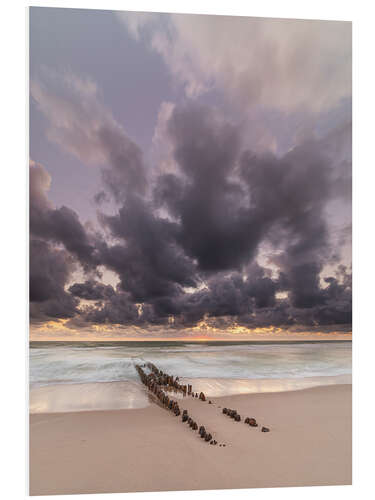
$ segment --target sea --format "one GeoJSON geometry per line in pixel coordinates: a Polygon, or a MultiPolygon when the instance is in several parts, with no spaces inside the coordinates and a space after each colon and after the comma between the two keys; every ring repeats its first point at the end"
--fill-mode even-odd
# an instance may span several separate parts
{"type": "Polygon", "coordinates": [[[221,341],[194,342],[164,341],[64,342],[30,342],[29,375],[30,388],[29,409],[31,413],[44,413],[141,408],[148,406],[150,402],[147,391],[141,383],[135,368],[136,364],[150,361],[163,371],[171,375],[179,376],[181,383],[191,383],[195,392],[203,391],[207,396],[212,398],[226,395],[297,390],[324,385],[351,383],[352,363],[352,341],[289,341],[275,342],[243,341],[239,342],[221,341]]]}

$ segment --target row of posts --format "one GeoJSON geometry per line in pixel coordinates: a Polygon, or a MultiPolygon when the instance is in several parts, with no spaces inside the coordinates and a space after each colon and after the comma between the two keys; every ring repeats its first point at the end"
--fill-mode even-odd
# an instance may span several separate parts
{"type": "MultiPolygon", "coordinates": [[[[180,391],[184,396],[187,394],[197,398],[203,401],[207,401],[203,392],[202,391],[198,397],[198,393],[194,393],[190,384],[184,385],[180,385],[178,376],[175,378],[172,376],[159,370],[153,363],[147,363],[142,366],[138,365],[135,366],[142,383],[155,395],[161,404],[161,405],[170,410],[178,417],[181,413],[178,402],[173,400],[162,389],[180,391]],[[150,371],[150,373],[146,374],[143,368],[147,367],[150,371]]],[[[207,431],[204,426],[200,426],[198,432],[201,438],[213,445],[217,445],[217,441],[212,438],[212,434],[207,431]]],[[[198,430],[198,425],[193,418],[189,416],[187,410],[183,410],[182,417],[182,422],[187,423],[194,432],[198,430]]]]}

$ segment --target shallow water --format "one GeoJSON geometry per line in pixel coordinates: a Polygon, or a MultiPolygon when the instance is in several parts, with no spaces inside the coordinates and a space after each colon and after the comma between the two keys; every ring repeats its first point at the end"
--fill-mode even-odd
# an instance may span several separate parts
{"type": "Polygon", "coordinates": [[[92,343],[32,343],[30,351],[30,409],[31,413],[131,408],[140,408],[149,405],[147,393],[139,381],[135,366],[137,362],[151,361],[164,371],[178,377],[186,383],[191,383],[196,391],[202,391],[211,397],[233,394],[295,390],[321,385],[341,383],[351,383],[351,342],[289,343],[271,343],[263,344],[251,342],[231,343],[136,342],[92,343]]]}

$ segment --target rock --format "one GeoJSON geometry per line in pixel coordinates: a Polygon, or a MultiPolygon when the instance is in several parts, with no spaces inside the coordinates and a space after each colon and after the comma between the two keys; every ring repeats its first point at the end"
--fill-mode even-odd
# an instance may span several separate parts
{"type": "Polygon", "coordinates": [[[268,432],[271,430],[268,428],[263,426],[261,429],[261,432],[268,432]]]}
{"type": "Polygon", "coordinates": [[[205,396],[203,392],[201,392],[199,396],[199,399],[203,401],[207,401],[206,400],[205,396]]]}
{"type": "Polygon", "coordinates": [[[205,435],[205,441],[207,442],[212,440],[212,435],[209,433],[205,435]]]}
{"type": "Polygon", "coordinates": [[[239,414],[237,414],[234,416],[234,420],[237,422],[239,422],[241,419],[239,414]]]}
{"type": "Polygon", "coordinates": [[[186,422],[188,419],[188,415],[187,414],[183,414],[182,417],[182,422],[186,422]]]}
{"type": "Polygon", "coordinates": [[[228,409],[227,408],[223,408],[222,412],[223,414],[227,414],[228,413],[228,409]]]}
{"type": "Polygon", "coordinates": [[[211,400],[209,400],[208,403],[211,404],[212,404],[211,400]]]}
{"type": "Polygon", "coordinates": [[[202,425],[199,429],[199,433],[201,437],[201,438],[205,438],[206,434],[205,427],[203,426],[202,425]]]}
{"type": "Polygon", "coordinates": [[[258,425],[255,419],[254,418],[250,418],[249,421],[249,425],[255,427],[259,426],[258,425]]]}
{"type": "Polygon", "coordinates": [[[250,422],[250,418],[248,417],[246,417],[244,421],[245,424],[249,424],[250,422]]]}
{"type": "Polygon", "coordinates": [[[188,412],[185,408],[183,411],[183,415],[187,415],[188,413],[188,412]]]}

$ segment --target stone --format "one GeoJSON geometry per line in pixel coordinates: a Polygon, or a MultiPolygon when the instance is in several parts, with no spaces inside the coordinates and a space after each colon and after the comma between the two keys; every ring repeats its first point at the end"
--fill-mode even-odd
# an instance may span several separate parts
{"type": "Polygon", "coordinates": [[[245,424],[249,424],[250,422],[250,418],[248,417],[246,417],[244,421],[245,424]]]}
{"type": "Polygon", "coordinates": [[[205,441],[207,442],[212,440],[212,435],[209,433],[205,435],[205,441]]]}
{"type": "Polygon", "coordinates": [[[222,412],[223,414],[227,414],[228,413],[228,409],[227,408],[223,408],[222,412]]]}
{"type": "Polygon", "coordinates": [[[261,429],[261,432],[268,432],[271,430],[268,428],[263,426],[261,429]]]}
{"type": "Polygon", "coordinates": [[[182,422],[186,422],[188,419],[188,415],[187,414],[183,414],[182,417],[182,422]]]}
{"type": "Polygon", "coordinates": [[[234,420],[237,422],[239,422],[241,419],[239,414],[237,414],[234,416],[234,420]]]}
{"type": "Polygon", "coordinates": [[[258,425],[255,419],[254,418],[250,418],[249,421],[249,425],[255,427],[259,426],[258,425]]]}

